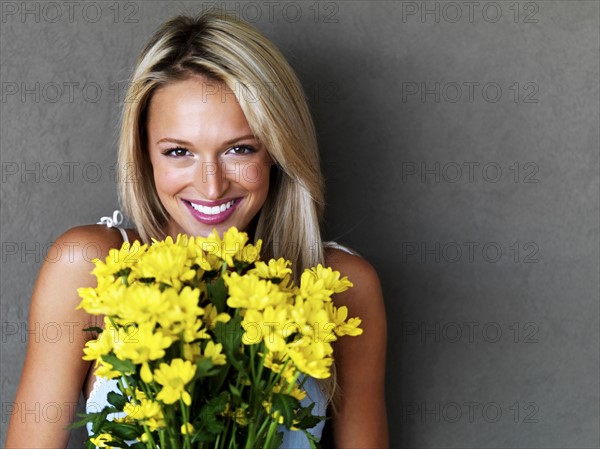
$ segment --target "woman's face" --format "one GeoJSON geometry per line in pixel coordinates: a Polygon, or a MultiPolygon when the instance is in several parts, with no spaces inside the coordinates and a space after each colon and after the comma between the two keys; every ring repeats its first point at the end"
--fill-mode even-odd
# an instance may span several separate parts
{"type": "Polygon", "coordinates": [[[207,236],[215,227],[220,235],[231,226],[235,226],[240,230],[245,230],[265,202],[269,188],[269,176],[272,160],[265,147],[254,137],[250,127],[232,91],[222,84],[199,77],[195,77],[166,85],[157,90],[150,101],[147,121],[148,151],[153,169],[155,186],[161,202],[170,216],[166,232],[173,237],[178,233],[207,236]]]}

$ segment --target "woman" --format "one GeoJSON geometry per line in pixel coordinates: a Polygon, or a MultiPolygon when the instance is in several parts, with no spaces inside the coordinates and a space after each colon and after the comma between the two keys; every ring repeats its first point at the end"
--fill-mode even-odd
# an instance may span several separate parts
{"type": "MultiPolygon", "coordinates": [[[[220,234],[233,225],[263,240],[263,258],[284,257],[292,261],[296,277],[305,268],[322,262],[349,277],[355,287],[335,296],[336,305],[347,305],[352,316],[361,316],[364,333],[361,337],[342,339],[335,348],[337,373],[336,384],[319,384],[321,398],[333,396],[331,411],[335,447],[372,448],[388,447],[384,395],[385,343],[385,316],[380,285],[374,269],[365,260],[333,244],[323,245],[319,227],[324,205],[322,179],[313,124],[299,82],[278,49],[251,26],[221,12],[208,12],[197,18],[177,17],[164,24],[145,47],[138,61],[124,109],[119,150],[119,166],[128,170],[120,185],[121,201],[135,228],[122,233],[99,224],[73,228],[58,238],[56,243],[61,249],[99,247],[103,258],[111,248],[120,247],[123,239],[149,241],[179,234],[206,235],[215,227],[220,234]]],[[[6,444],[8,448],[66,447],[69,435],[65,428],[74,419],[73,407],[82,391],[86,400],[99,387],[89,362],[82,360],[82,349],[88,336],[85,332],[76,332],[58,341],[30,341],[20,384],[15,401],[22,410],[34,410],[52,402],[60,412],[50,420],[35,414],[12,414],[6,444]]],[[[78,331],[98,322],[76,307],[80,301],[76,289],[95,285],[91,262],[84,254],[62,251],[74,257],[43,263],[33,294],[30,315],[31,326],[60,323],[78,331]]],[[[287,439],[288,443],[304,445],[296,439],[287,439]]]]}

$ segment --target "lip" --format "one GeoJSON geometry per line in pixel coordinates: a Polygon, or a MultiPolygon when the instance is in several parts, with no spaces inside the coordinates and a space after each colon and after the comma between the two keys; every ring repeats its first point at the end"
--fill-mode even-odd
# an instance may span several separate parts
{"type": "Polygon", "coordinates": [[[243,200],[242,198],[230,198],[225,200],[210,201],[196,200],[192,201],[183,199],[182,201],[196,220],[204,224],[212,225],[221,223],[227,220],[233,213],[237,207],[243,200]],[[228,209],[213,215],[207,215],[195,209],[191,204],[192,203],[208,207],[213,207],[228,203],[234,200],[234,204],[228,209]]]}

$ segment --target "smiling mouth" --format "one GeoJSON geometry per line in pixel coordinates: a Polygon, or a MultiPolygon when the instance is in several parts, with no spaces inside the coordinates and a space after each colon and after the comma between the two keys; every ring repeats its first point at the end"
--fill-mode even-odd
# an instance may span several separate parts
{"type": "Polygon", "coordinates": [[[230,202],[224,203],[220,205],[211,207],[207,206],[203,206],[203,205],[190,202],[190,205],[197,211],[203,214],[212,216],[224,212],[232,207],[236,202],[236,200],[231,200],[230,202]]]}
{"type": "Polygon", "coordinates": [[[240,197],[214,206],[208,206],[196,203],[188,200],[184,200],[184,203],[188,208],[195,219],[204,224],[208,224],[212,225],[220,223],[228,219],[234,211],[241,200],[240,197]]]}

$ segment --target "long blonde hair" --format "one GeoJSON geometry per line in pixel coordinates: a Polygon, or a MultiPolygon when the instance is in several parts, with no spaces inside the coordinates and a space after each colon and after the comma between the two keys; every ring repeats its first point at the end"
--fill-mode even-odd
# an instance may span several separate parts
{"type": "Polygon", "coordinates": [[[119,186],[121,202],[143,240],[147,242],[152,238],[164,238],[168,214],[160,202],[154,185],[152,169],[146,147],[145,123],[148,104],[153,94],[159,87],[197,75],[223,83],[234,93],[254,134],[264,144],[275,163],[272,170],[268,197],[257,218],[254,238],[263,240],[263,258],[282,257],[292,261],[296,280],[303,269],[323,262],[324,254],[320,230],[324,206],[324,189],[313,121],[300,82],[279,50],[252,26],[219,10],[210,10],[196,17],[178,16],[163,24],[144,48],[137,62],[124,107],[119,148],[119,166],[135,170],[136,178],[133,183],[125,179],[119,186]]]}

